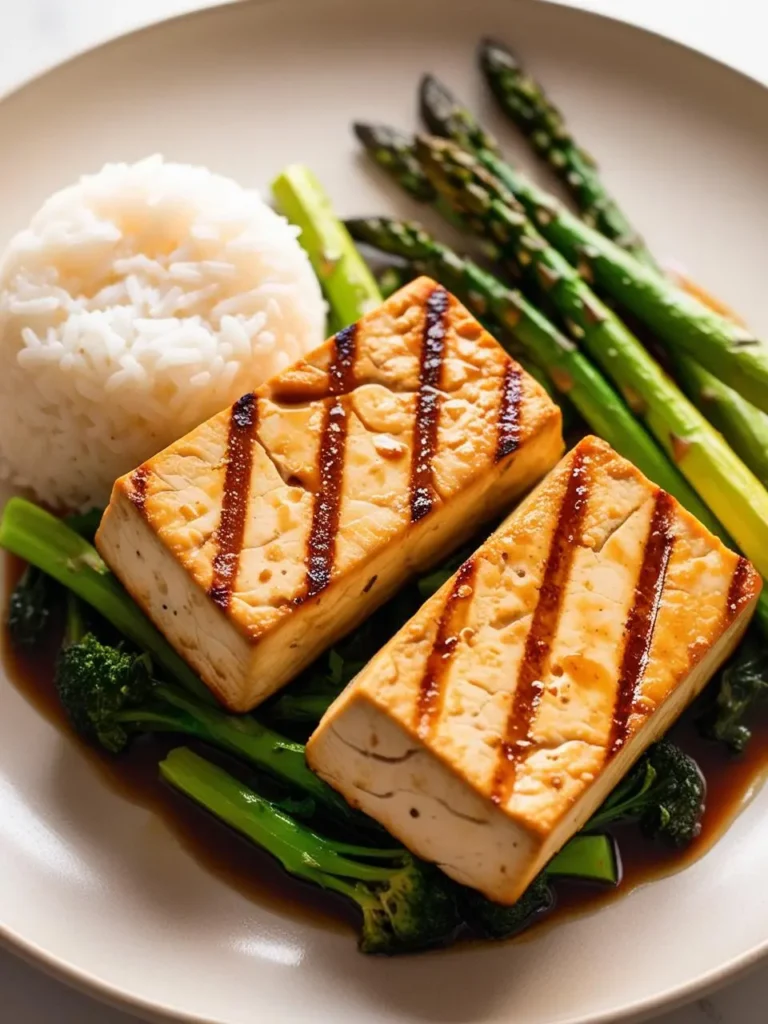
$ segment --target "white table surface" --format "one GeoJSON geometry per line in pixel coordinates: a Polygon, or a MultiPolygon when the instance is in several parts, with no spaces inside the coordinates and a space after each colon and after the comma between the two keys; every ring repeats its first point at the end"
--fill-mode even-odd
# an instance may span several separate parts
{"type": "MultiPolygon", "coordinates": [[[[0,95],[27,78],[80,51],[139,26],[197,8],[211,6],[222,0],[0,0],[0,95]]],[[[765,45],[768,17],[760,0],[560,0],[570,5],[610,14],[669,35],[768,82],[768,56],[765,45]]],[[[51,979],[7,953],[0,951],[0,1024],[131,1024],[135,1017],[102,1006],[51,979]]],[[[764,1024],[768,1018],[768,964],[730,986],[687,1007],[657,1018],[655,1024],[764,1024]]]]}

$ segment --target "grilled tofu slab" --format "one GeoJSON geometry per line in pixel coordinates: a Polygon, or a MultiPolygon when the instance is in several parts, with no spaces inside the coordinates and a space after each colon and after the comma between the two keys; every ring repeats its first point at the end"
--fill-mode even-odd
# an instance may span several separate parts
{"type": "Polygon", "coordinates": [[[420,278],[310,355],[117,481],[95,543],[104,558],[143,609],[227,707],[247,711],[283,685],[396,591],[408,576],[423,569],[467,539],[482,520],[497,515],[555,465],[562,451],[560,412],[540,386],[517,365],[454,297],[428,278],[420,278]]]}
{"type": "Polygon", "coordinates": [[[439,864],[448,875],[503,903],[513,903],[561,846],[582,826],[649,743],[661,735],[736,645],[752,612],[762,584],[754,569],[603,442],[589,437],[579,444],[486,542],[371,661],[330,708],[307,745],[309,765],[356,806],[377,819],[416,854],[439,864]]]}

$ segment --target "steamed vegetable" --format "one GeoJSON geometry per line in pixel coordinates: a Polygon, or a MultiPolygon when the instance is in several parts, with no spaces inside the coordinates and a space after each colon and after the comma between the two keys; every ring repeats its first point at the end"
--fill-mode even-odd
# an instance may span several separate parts
{"type": "Polygon", "coordinates": [[[417,153],[434,185],[478,230],[491,235],[508,256],[534,268],[549,295],[593,357],[613,379],[630,406],[644,422],[723,525],[763,575],[768,575],[768,492],[662,370],[616,315],[601,302],[572,266],[558,251],[548,244],[501,181],[485,171],[476,158],[449,141],[421,137],[417,153]]]}
{"type": "Polygon", "coordinates": [[[6,505],[0,523],[0,546],[28,562],[73,592],[92,607],[122,634],[140,648],[148,652],[167,673],[188,690],[211,700],[210,694],[196,675],[143,613],[108,568],[92,544],[64,522],[33,503],[15,496],[6,505]]]}
{"type": "Polygon", "coordinates": [[[362,917],[360,948],[365,953],[398,953],[421,949],[449,940],[462,924],[451,883],[436,868],[418,861],[401,848],[379,849],[355,846],[318,835],[221,769],[183,747],[172,751],[160,765],[161,777],[215,816],[273,855],[291,875],[346,897],[359,907],[362,917]]]}
{"type": "Polygon", "coordinates": [[[750,740],[752,733],[745,720],[749,713],[768,700],[768,655],[758,637],[747,638],[733,658],[721,671],[719,684],[714,702],[704,713],[699,723],[705,735],[724,744],[735,754],[742,753],[750,740]]]}
{"type": "Polygon", "coordinates": [[[358,253],[344,226],[334,214],[328,197],[312,172],[302,165],[291,165],[283,170],[271,186],[277,206],[289,221],[301,229],[300,242],[308,255],[331,307],[333,327],[338,330],[354,322],[381,302],[381,294],[375,278],[358,253]]]}
{"type": "MultiPolygon", "coordinates": [[[[481,66],[501,106],[535,149],[547,162],[574,197],[583,220],[660,274],[662,270],[618,203],[605,186],[596,163],[574,140],[561,113],[550,101],[540,83],[524,70],[513,53],[499,42],[486,41],[481,44],[481,66]]],[[[690,399],[724,436],[733,449],[764,485],[768,487],[768,417],[676,345],[668,345],[677,380],[690,399]]],[[[463,144],[470,143],[475,152],[489,151],[499,158],[501,154],[496,141],[486,132],[479,133],[476,121],[439,82],[430,77],[422,85],[422,108],[432,129],[438,135],[446,135],[463,144]]],[[[733,322],[738,320],[731,310],[685,278],[678,278],[675,283],[719,315],[733,322]]]]}
{"type": "Polygon", "coordinates": [[[456,294],[476,313],[485,310],[512,332],[528,353],[549,375],[556,389],[566,394],[591,429],[610,443],[620,454],[629,459],[648,477],[675,496],[686,507],[714,529],[718,528],[705,506],[612,387],[570,340],[566,337],[521,294],[507,287],[471,260],[465,259],[433,239],[418,225],[379,218],[347,222],[352,236],[390,254],[409,259],[422,271],[431,275],[456,294]]]}
{"type": "Polygon", "coordinates": [[[663,739],[650,748],[633,770],[626,775],[586,826],[587,831],[627,821],[638,822],[644,833],[675,846],[686,846],[699,834],[706,790],[704,779],[695,761],[669,740],[663,739]]]}
{"type": "Polygon", "coordinates": [[[561,112],[550,100],[539,83],[523,68],[515,54],[503,44],[493,40],[484,40],[480,45],[480,66],[502,110],[523,133],[537,152],[555,172],[574,197],[585,221],[607,237],[614,240],[643,263],[658,270],[654,257],[615,199],[604,186],[594,158],[577,143],[570,131],[561,112]]]}
{"type": "Polygon", "coordinates": [[[286,739],[263,725],[254,716],[233,716],[196,699],[179,687],[154,679],[150,657],[103,643],[91,633],[81,636],[71,628],[57,665],[56,684],[60,699],[75,729],[85,738],[100,745],[113,754],[122,752],[134,737],[143,732],[177,733],[201,740],[269,774],[312,800],[320,812],[343,824],[350,825],[361,820],[342,798],[307,767],[302,745],[286,739]]]}

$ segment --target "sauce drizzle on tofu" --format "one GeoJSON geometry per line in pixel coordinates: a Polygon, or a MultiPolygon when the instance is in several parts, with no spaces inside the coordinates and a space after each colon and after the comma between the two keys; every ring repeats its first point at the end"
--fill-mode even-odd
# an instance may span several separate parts
{"type": "Polygon", "coordinates": [[[560,617],[563,593],[569,577],[575,549],[581,542],[581,532],[589,496],[588,461],[577,449],[552,536],[538,599],[526,640],[524,653],[507,721],[506,732],[501,744],[491,797],[496,805],[505,803],[514,785],[518,763],[531,752],[530,730],[540,699],[552,644],[560,617]]]}
{"type": "Polygon", "coordinates": [[[515,451],[519,445],[520,427],[520,411],[522,388],[520,367],[510,360],[507,365],[503,381],[499,410],[497,446],[495,458],[497,462],[515,451]]]}
{"type": "Polygon", "coordinates": [[[454,650],[458,642],[461,631],[466,624],[471,604],[476,563],[471,557],[459,568],[439,621],[434,642],[421,683],[417,707],[417,728],[422,737],[428,734],[439,714],[444,680],[454,650]]]}
{"type": "Polygon", "coordinates": [[[625,643],[613,716],[611,737],[608,745],[609,757],[615,755],[626,742],[630,718],[634,710],[639,685],[643,678],[650,654],[657,617],[666,579],[666,575],[675,540],[672,530],[674,514],[673,501],[666,492],[658,490],[633,600],[624,629],[625,643]]]}
{"type": "Polygon", "coordinates": [[[439,391],[441,379],[447,327],[446,316],[449,309],[449,297],[444,288],[437,286],[427,298],[420,361],[419,385],[416,404],[410,502],[412,522],[417,522],[430,512],[435,500],[435,495],[432,478],[432,460],[436,449],[441,396],[439,391]]]}
{"type": "Polygon", "coordinates": [[[140,466],[131,474],[131,486],[130,499],[135,506],[139,511],[143,511],[145,505],[146,499],[147,484],[150,472],[146,466],[140,466]]]}
{"type": "Polygon", "coordinates": [[[219,607],[225,610],[229,607],[237,575],[243,542],[252,464],[253,447],[258,409],[256,395],[250,393],[241,397],[232,407],[228,433],[225,476],[219,522],[215,537],[218,548],[212,562],[212,580],[209,590],[210,597],[219,607]]]}
{"type": "Polygon", "coordinates": [[[306,597],[314,597],[328,586],[332,578],[339,519],[342,481],[348,421],[343,396],[354,389],[357,324],[353,324],[339,332],[334,338],[333,357],[329,372],[330,393],[335,398],[325,409],[319,451],[320,489],[314,501],[312,522],[307,547],[307,564],[306,597]]]}

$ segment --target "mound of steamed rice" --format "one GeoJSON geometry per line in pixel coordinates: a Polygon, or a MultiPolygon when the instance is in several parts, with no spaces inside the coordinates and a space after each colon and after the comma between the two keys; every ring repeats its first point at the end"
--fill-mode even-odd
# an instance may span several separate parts
{"type": "Polygon", "coordinates": [[[81,509],[106,503],[115,479],[322,342],[325,308],[316,279],[296,237],[298,231],[271,210],[256,193],[203,168],[171,163],[155,156],[132,165],[114,164],[53,195],[9,245],[0,263],[0,477],[55,508],[81,509]]]}

